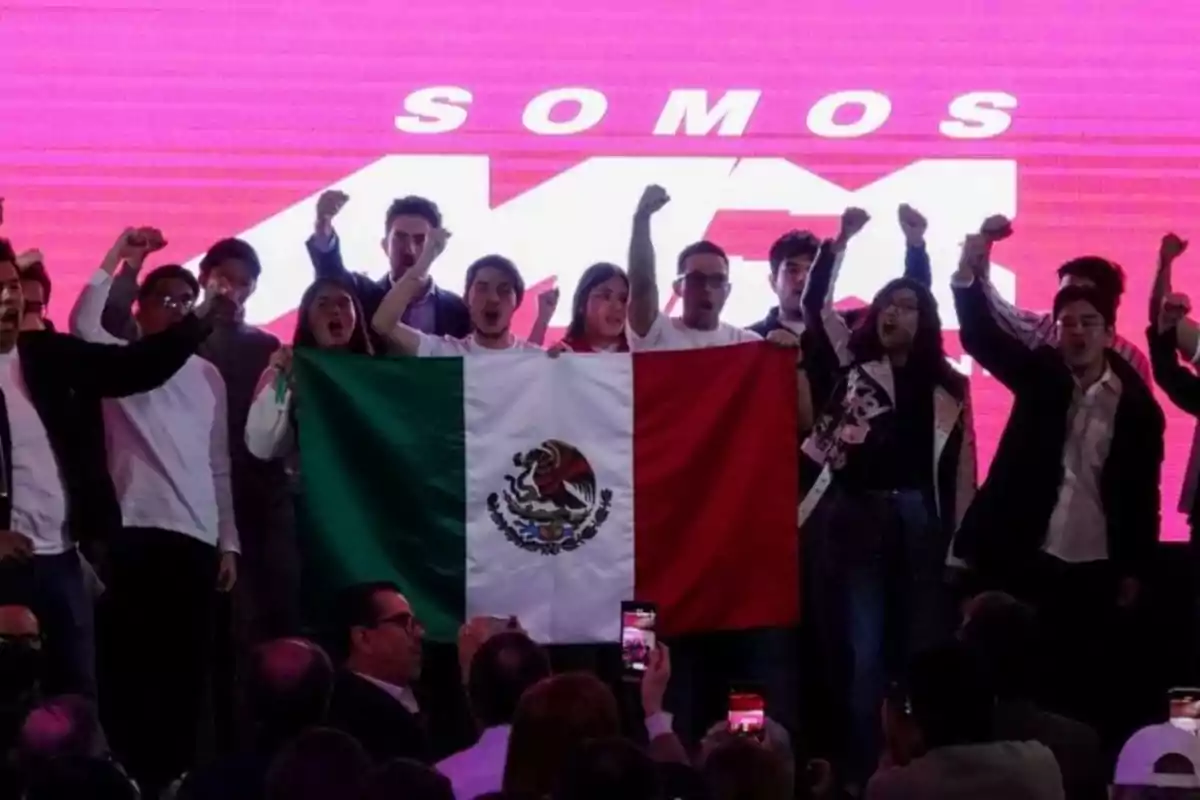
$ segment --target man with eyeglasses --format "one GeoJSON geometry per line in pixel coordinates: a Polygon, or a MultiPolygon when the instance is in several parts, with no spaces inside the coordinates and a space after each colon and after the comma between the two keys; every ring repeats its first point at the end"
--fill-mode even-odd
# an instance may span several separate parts
{"type": "Polygon", "coordinates": [[[413,686],[421,674],[423,651],[423,629],[407,600],[395,584],[387,582],[357,584],[344,590],[338,604],[340,645],[344,648],[344,660],[335,683],[327,723],[355,737],[379,763],[395,758],[412,758],[429,764],[433,756],[424,716],[413,686]]]}
{"type": "Polygon", "coordinates": [[[954,552],[976,570],[988,588],[1001,588],[1035,606],[1054,642],[1054,687],[1058,710],[1106,730],[1106,703],[1095,702],[1109,687],[1109,644],[1121,611],[1135,604],[1158,538],[1161,507],[1160,484],[1165,422],[1163,412],[1137,370],[1112,350],[1117,298],[1095,286],[1070,285],[1059,290],[1054,302],[1055,344],[1031,349],[1008,333],[994,316],[981,278],[989,261],[993,236],[969,235],[952,282],[963,348],[1015,395],[1012,411],[987,476],[959,528],[954,552]]]}
{"type": "MultiPolygon", "coordinates": [[[[109,464],[121,509],[123,530],[109,541],[106,552],[108,596],[105,652],[112,658],[111,682],[105,686],[113,712],[110,727],[116,747],[135,776],[146,786],[161,788],[191,765],[208,664],[217,592],[230,592],[236,580],[239,545],[231,492],[226,385],[215,365],[195,354],[169,380],[148,393],[104,402],[109,464]],[[161,625],[164,614],[171,616],[171,625],[161,625]]],[[[104,330],[101,321],[115,270],[122,261],[138,264],[167,243],[160,232],[149,227],[124,231],[79,296],[70,316],[71,332],[88,342],[124,346],[128,344],[104,330]]],[[[181,322],[196,304],[200,291],[196,277],[179,265],[164,265],[149,272],[140,286],[136,322],[142,337],[151,337],[181,322]]],[[[210,292],[201,304],[201,314],[230,313],[234,302],[219,292],[210,292]]]]}
{"type": "Polygon", "coordinates": [[[643,193],[634,216],[629,257],[630,298],[628,310],[631,350],[685,350],[728,345],[762,340],[756,333],[722,322],[719,317],[731,290],[728,257],[718,245],[706,240],[689,245],[677,257],[677,277],[673,284],[674,293],[682,301],[682,317],[670,318],[661,312],[656,270],[656,255],[651,236],[651,218],[668,204],[670,197],[661,186],[649,186],[643,193]]]}

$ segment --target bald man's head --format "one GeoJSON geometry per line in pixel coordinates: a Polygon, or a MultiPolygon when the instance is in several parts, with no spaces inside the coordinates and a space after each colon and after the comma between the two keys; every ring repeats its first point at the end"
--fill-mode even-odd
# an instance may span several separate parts
{"type": "Polygon", "coordinates": [[[28,607],[21,605],[0,605],[0,636],[25,637],[38,637],[40,633],[39,623],[36,617],[28,607]]]}
{"type": "Polygon", "coordinates": [[[269,735],[282,736],[292,734],[323,721],[332,691],[333,669],[331,661],[323,649],[311,641],[300,638],[282,638],[263,643],[254,650],[252,657],[249,693],[259,723],[269,735]]]}

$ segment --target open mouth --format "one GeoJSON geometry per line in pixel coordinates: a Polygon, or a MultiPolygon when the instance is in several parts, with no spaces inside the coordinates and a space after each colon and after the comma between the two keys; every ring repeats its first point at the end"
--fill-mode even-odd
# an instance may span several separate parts
{"type": "Polygon", "coordinates": [[[345,330],[344,324],[338,320],[329,321],[328,327],[328,331],[331,336],[335,338],[341,338],[345,330]]]}
{"type": "Polygon", "coordinates": [[[894,322],[883,322],[881,328],[882,335],[889,336],[896,332],[897,327],[894,322]]]}
{"type": "Polygon", "coordinates": [[[20,321],[20,314],[16,308],[10,307],[0,311],[0,324],[6,325],[19,325],[20,321]]]}
{"type": "Polygon", "coordinates": [[[500,316],[499,311],[483,311],[483,318],[486,324],[490,326],[494,326],[498,324],[500,316]]]}

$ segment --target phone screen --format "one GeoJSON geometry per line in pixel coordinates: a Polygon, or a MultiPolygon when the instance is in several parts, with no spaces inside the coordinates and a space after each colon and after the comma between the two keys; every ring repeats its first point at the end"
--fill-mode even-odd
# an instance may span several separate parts
{"type": "Polygon", "coordinates": [[[657,613],[654,604],[625,602],[621,605],[621,634],[622,656],[624,672],[627,677],[639,677],[645,673],[651,653],[656,646],[656,635],[655,630],[657,613]]]}
{"type": "Polygon", "coordinates": [[[1168,693],[1170,712],[1169,720],[1172,725],[1193,734],[1200,734],[1200,688],[1186,687],[1171,688],[1168,693]]]}
{"type": "Polygon", "coordinates": [[[727,721],[729,730],[734,733],[749,735],[761,735],[765,725],[765,704],[761,694],[745,691],[731,691],[729,699],[729,705],[727,721]]]}

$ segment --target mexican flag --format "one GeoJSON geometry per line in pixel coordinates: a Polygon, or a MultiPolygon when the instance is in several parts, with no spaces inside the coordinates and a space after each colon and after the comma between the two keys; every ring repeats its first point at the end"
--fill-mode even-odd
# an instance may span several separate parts
{"type": "Polygon", "coordinates": [[[452,640],[462,622],[475,615],[516,615],[534,638],[545,643],[618,642],[621,600],[658,603],[660,633],[670,634],[792,624],[798,617],[796,378],[793,356],[765,343],[693,351],[627,354],[567,354],[554,359],[541,352],[511,352],[451,358],[373,358],[331,352],[297,351],[294,364],[295,402],[304,495],[303,543],[306,554],[305,590],[322,594],[359,581],[391,580],[400,586],[432,639],[452,640]]]}

